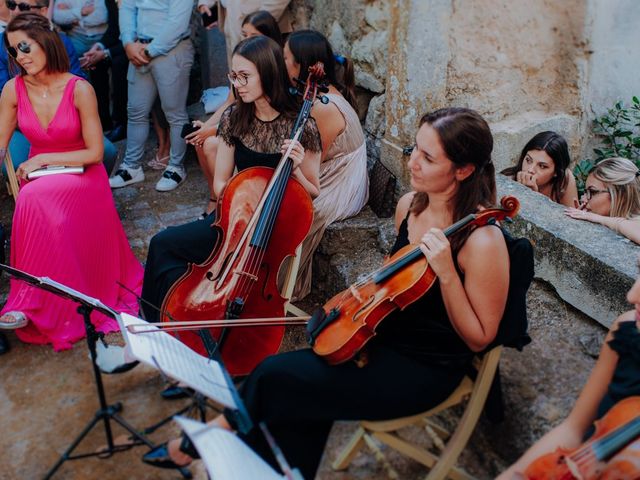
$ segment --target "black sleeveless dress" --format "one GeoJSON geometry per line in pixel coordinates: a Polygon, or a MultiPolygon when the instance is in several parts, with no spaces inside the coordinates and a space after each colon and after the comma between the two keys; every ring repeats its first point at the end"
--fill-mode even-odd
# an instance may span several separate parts
{"type": "MultiPolygon", "coordinates": [[[[438,284],[428,294],[403,311],[398,311],[380,325],[378,335],[368,346],[368,364],[360,369],[353,361],[332,367],[309,349],[295,351],[272,356],[263,361],[246,380],[240,392],[250,416],[256,424],[261,421],[265,422],[291,465],[300,469],[305,479],[314,479],[332,424],[334,420],[381,420],[417,414],[442,402],[457,387],[464,376],[473,354],[455,332],[448,319],[438,284]]],[[[248,435],[239,435],[252,448],[277,469],[277,464],[259,429],[254,428],[248,435]]],[[[406,218],[400,229],[394,251],[408,243],[406,218]]],[[[226,417],[233,426],[234,419],[230,412],[226,412],[226,417]]]]}

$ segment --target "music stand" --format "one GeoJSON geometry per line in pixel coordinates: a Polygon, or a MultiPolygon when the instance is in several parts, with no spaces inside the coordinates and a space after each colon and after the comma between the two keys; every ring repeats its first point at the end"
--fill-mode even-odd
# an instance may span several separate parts
{"type": "MultiPolygon", "coordinates": [[[[121,401],[110,405],[107,402],[101,372],[97,364],[96,343],[103,337],[103,333],[97,332],[90,318],[91,313],[95,310],[115,319],[117,313],[98,300],[50,279],[46,277],[37,277],[1,263],[0,268],[15,278],[36,287],[64,298],[70,299],[78,304],[78,312],[83,317],[86,334],[86,338],[92,364],[99,403],[100,407],[96,412],[93,418],[73,441],[46,475],[45,480],[50,479],[65,461],[79,459],[96,456],[107,457],[135,446],[144,444],[151,448],[155,448],[154,444],[126,421],[118,413],[123,409],[121,401]],[[72,453],[85,437],[101,420],[103,422],[107,444],[107,448],[95,452],[72,455],[72,453]],[[127,445],[115,445],[111,425],[112,420],[128,431],[135,440],[127,445]]],[[[184,478],[192,478],[188,470],[179,470],[184,478]]]]}

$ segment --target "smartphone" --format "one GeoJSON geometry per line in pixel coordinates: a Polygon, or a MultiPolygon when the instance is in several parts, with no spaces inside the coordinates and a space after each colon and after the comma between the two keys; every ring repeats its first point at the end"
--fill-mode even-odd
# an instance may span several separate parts
{"type": "Polygon", "coordinates": [[[218,20],[218,13],[217,8],[215,5],[211,10],[212,14],[208,15],[205,13],[202,14],[202,19],[204,27],[207,27],[218,20]]]}
{"type": "Polygon", "coordinates": [[[200,127],[196,126],[194,126],[192,122],[185,124],[182,126],[181,136],[183,139],[190,134],[200,129],[200,127]]]}

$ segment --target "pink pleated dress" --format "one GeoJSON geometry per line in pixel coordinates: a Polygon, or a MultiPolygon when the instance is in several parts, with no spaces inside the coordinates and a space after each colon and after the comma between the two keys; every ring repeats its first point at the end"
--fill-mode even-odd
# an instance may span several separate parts
{"type": "MultiPolygon", "coordinates": [[[[118,285],[118,281],[139,295],[142,286],[143,269],[131,250],[115,206],[104,167],[100,163],[85,168],[84,174],[61,174],[42,177],[22,184],[13,217],[10,261],[12,266],[37,276],[46,276],[101,301],[116,310],[136,314],[138,310],[136,297],[118,285]]],[[[74,302],[30,286],[21,281],[11,280],[8,299],[0,314],[12,311],[23,311],[31,321],[26,327],[16,330],[17,336],[24,342],[40,344],[51,343],[56,351],[68,349],[85,335],[84,323],[74,302]]],[[[43,153],[66,152],[85,148],[79,113],[74,104],[74,89],[76,82],[83,80],[75,76],[68,81],[60,105],[46,130],[41,124],[30,102],[23,79],[19,75],[15,81],[17,97],[17,120],[20,130],[31,143],[30,157],[43,153]]],[[[105,333],[118,330],[116,321],[94,311],[91,318],[98,330],[105,333]]]]}

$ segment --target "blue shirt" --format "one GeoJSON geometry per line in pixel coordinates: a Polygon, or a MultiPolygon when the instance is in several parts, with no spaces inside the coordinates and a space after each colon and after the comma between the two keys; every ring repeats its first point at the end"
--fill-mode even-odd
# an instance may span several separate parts
{"type": "Polygon", "coordinates": [[[120,8],[119,19],[122,44],[126,45],[139,39],[154,39],[146,48],[152,57],[168,54],[182,39],[190,35],[190,22],[192,11],[194,7],[194,0],[123,0],[120,8]]]}
{"type": "MultiPolygon", "coordinates": [[[[15,76],[19,72],[14,72],[9,69],[9,64],[8,53],[4,45],[4,38],[5,33],[0,34],[0,41],[2,44],[0,47],[0,92],[7,81],[15,76]]],[[[70,68],[69,72],[82,78],[86,79],[87,77],[83,70],[81,69],[78,57],[74,48],[70,40],[66,35],[59,33],[60,37],[62,40],[70,60],[70,68]]]]}

